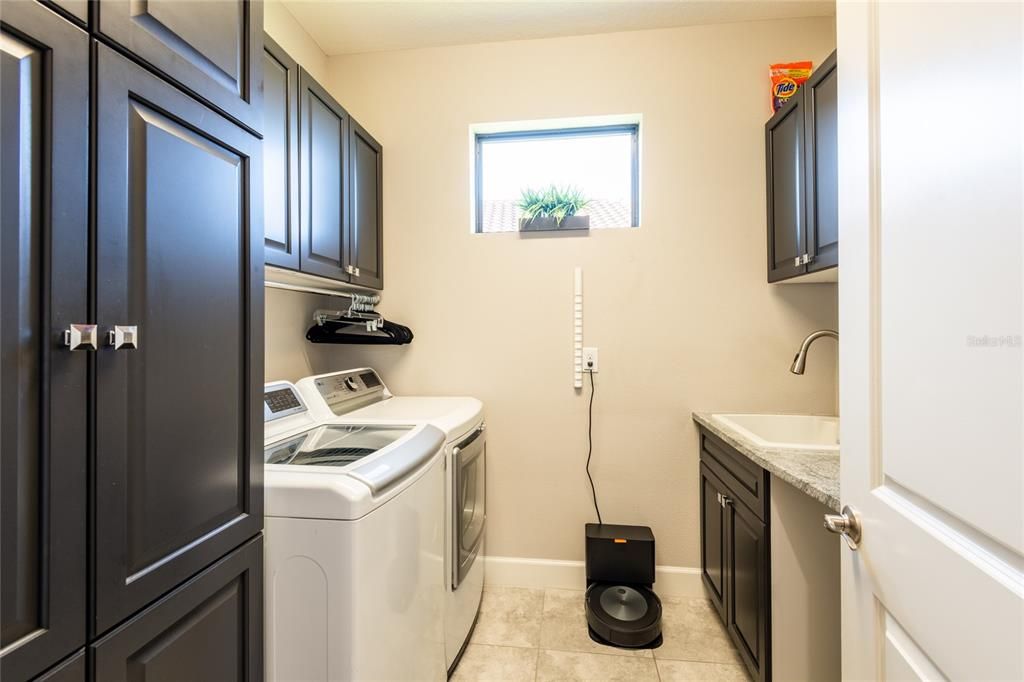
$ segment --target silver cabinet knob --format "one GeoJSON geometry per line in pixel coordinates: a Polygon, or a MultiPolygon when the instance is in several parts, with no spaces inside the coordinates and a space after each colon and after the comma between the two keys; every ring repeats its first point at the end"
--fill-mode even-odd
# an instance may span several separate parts
{"type": "Polygon", "coordinates": [[[113,329],[108,332],[108,345],[116,349],[137,349],[139,346],[139,334],[137,326],[133,325],[115,325],[113,329]]]}
{"type": "Polygon", "coordinates": [[[97,350],[97,326],[93,324],[70,324],[68,328],[63,332],[63,342],[66,347],[73,351],[80,350],[89,350],[93,351],[97,350]]]}
{"type": "Polygon", "coordinates": [[[824,515],[824,526],[829,532],[841,535],[844,539],[851,550],[856,550],[862,538],[862,527],[859,516],[852,508],[847,505],[842,508],[842,513],[837,515],[831,514],[824,515]]]}

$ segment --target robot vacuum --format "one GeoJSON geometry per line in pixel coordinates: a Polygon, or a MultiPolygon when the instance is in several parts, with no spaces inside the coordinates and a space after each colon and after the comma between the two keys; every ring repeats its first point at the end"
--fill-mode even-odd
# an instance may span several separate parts
{"type": "Polygon", "coordinates": [[[650,527],[609,524],[586,524],[586,570],[588,585],[585,597],[585,608],[590,638],[599,643],[624,648],[655,648],[662,643],[661,624],[662,604],[652,589],[655,568],[654,537],[650,527]]]}

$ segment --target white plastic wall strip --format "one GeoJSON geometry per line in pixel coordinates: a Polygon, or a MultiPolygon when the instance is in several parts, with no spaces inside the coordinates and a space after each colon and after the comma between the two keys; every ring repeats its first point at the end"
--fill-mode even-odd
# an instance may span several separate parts
{"type": "Polygon", "coordinates": [[[573,299],[574,309],[573,352],[574,358],[574,388],[579,389],[583,388],[583,284],[581,267],[577,266],[574,271],[574,295],[573,299]]]}

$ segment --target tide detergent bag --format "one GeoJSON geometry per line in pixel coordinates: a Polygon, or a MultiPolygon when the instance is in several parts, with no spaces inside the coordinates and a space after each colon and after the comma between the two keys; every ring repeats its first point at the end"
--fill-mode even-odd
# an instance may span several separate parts
{"type": "Polygon", "coordinates": [[[797,92],[799,87],[808,79],[812,70],[812,61],[803,61],[799,62],[770,64],[771,96],[772,112],[778,111],[797,92]]]}

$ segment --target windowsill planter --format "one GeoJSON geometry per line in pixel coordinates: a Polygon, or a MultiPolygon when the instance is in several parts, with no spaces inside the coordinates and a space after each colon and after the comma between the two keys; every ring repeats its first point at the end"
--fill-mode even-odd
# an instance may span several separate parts
{"type": "Polygon", "coordinates": [[[555,231],[578,230],[587,230],[590,226],[590,215],[574,215],[563,218],[560,224],[554,217],[547,216],[534,218],[529,220],[523,219],[519,219],[519,232],[526,232],[555,231]]]}

